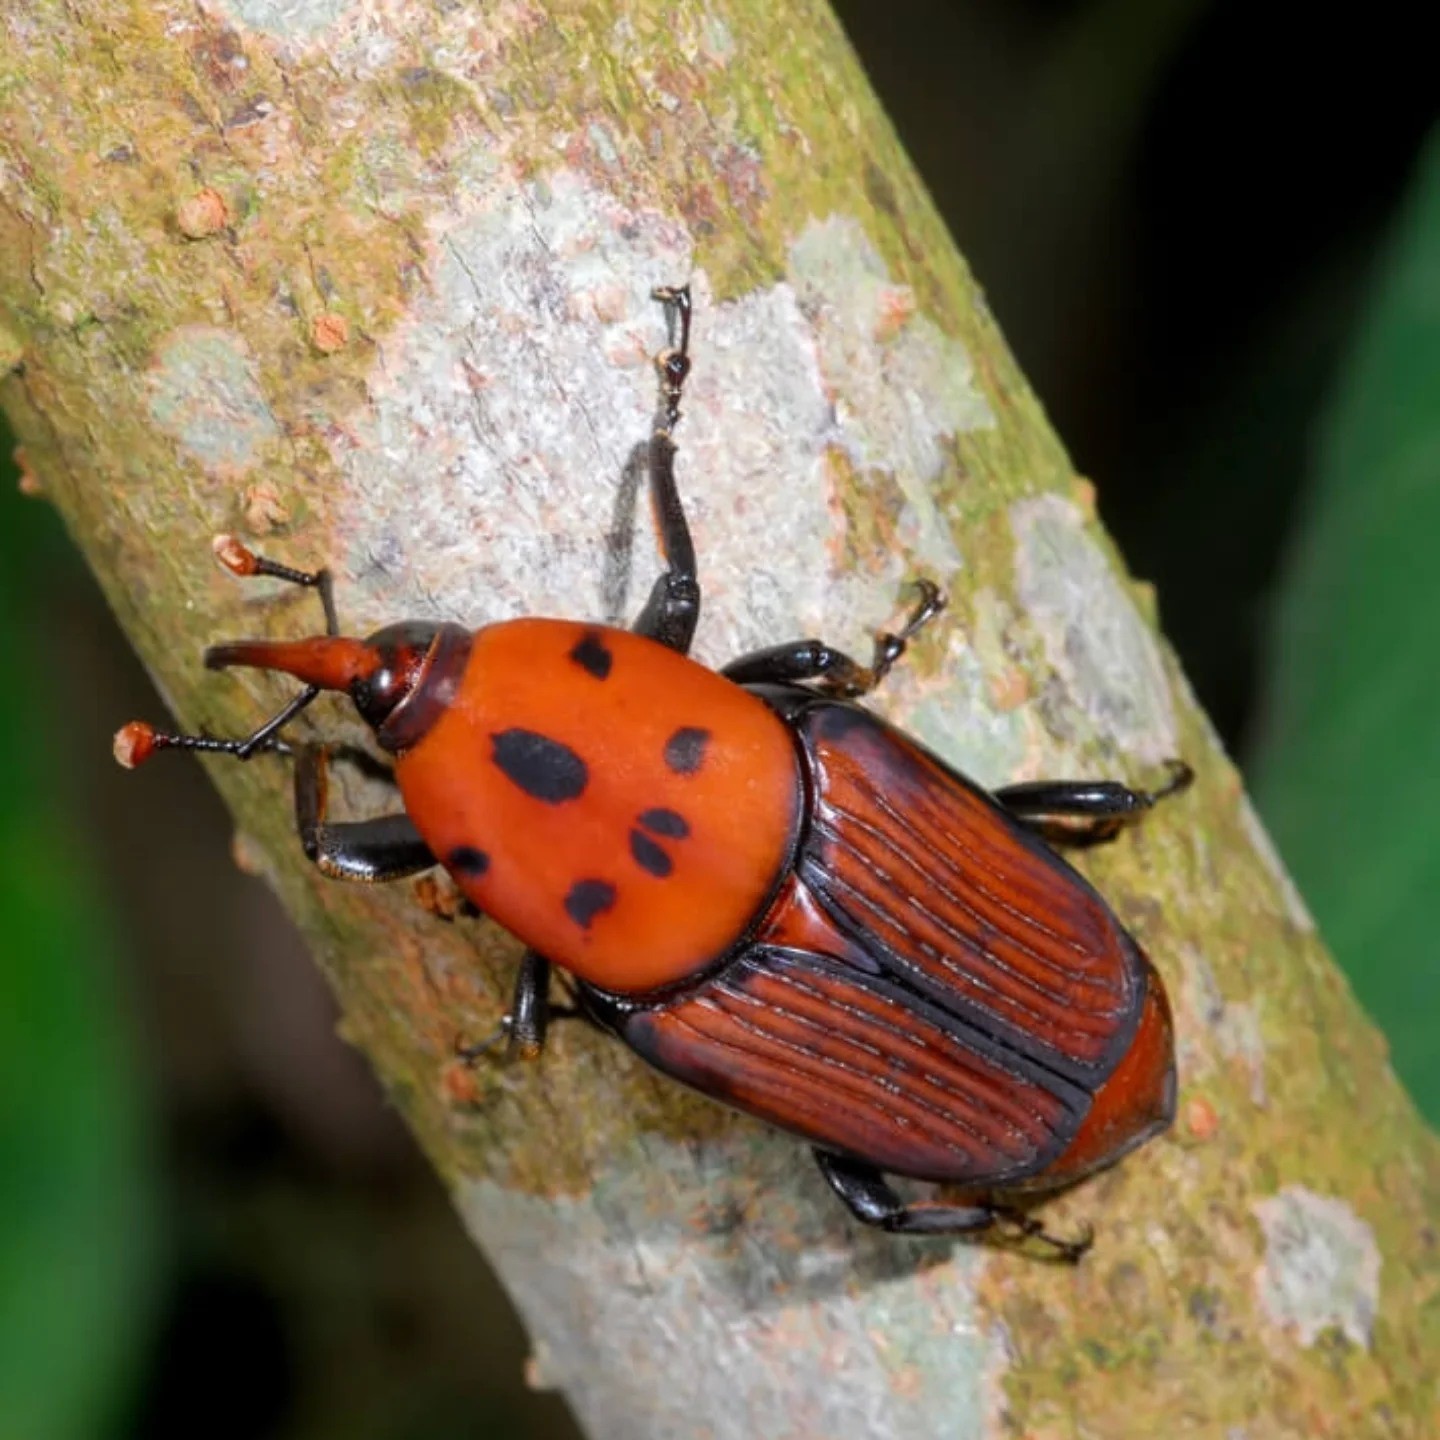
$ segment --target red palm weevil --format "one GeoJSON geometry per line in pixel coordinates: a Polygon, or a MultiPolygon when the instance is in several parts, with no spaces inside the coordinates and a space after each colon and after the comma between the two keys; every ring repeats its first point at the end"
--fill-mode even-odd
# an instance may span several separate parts
{"type": "Polygon", "coordinates": [[[228,754],[294,753],[296,820],[304,853],[330,877],[374,883],[444,866],[467,899],[527,944],[501,1035],[521,1054],[539,1054],[552,1016],[551,966],[568,971],[577,1010],[666,1074],[808,1141],[825,1179],[858,1220],[898,1234],[979,1232],[1003,1220],[1073,1261],[1091,1241],[1051,1236],[1013,1200],[1054,1190],[1115,1161],[1172,1122],[1176,1089],[1171,1013],[1159,974],[1096,891],[1047,844],[1102,842],[1192,778],[1182,761],[1152,793],[1111,781],[1031,782],[985,791],[861,705],[945,602],[928,581],[898,632],[879,634],[868,666],[814,638],[772,646],[712,671],[687,658],[701,610],[696,558],[675,478],[675,431],[688,370],[691,309],[688,288],[659,289],[672,339],[657,360],[661,391],[647,467],[665,567],[631,631],[571,620],[523,618],[470,630],[452,622],[402,621],[360,640],[339,634],[329,571],[294,571],[223,537],[216,554],[234,574],[272,576],[319,592],[326,633],[296,641],[240,640],[209,649],[207,667],[249,666],[293,675],[305,688],[244,740],[164,733],[136,721],[117,735],[117,756],[134,765],[162,747],[228,754]],[[346,691],[392,762],[404,813],[336,824],[326,818],[327,751],[284,742],[280,732],[324,690],[346,691]],[[939,1183],[965,1194],[967,1203],[901,1200],[886,1174],[939,1183]]]}

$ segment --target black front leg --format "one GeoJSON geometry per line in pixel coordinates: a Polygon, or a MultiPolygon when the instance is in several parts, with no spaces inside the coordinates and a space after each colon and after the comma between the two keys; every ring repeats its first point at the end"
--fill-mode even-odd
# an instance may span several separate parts
{"type": "Polygon", "coordinates": [[[676,447],[672,434],[680,418],[680,397],[691,364],[688,355],[691,303],[688,287],[656,289],[654,297],[666,305],[674,343],[655,358],[661,385],[661,404],[649,442],[648,473],[653,514],[665,566],[633,628],[639,633],[683,654],[688,654],[699,618],[701,598],[694,547],[675,478],[676,447]]]}
{"type": "Polygon", "coordinates": [[[665,569],[655,582],[645,606],[632,629],[682,654],[688,654],[700,616],[701,592],[696,569],[695,552],[674,475],[675,444],[667,433],[656,433],[650,441],[649,473],[653,507],[665,569]]]}
{"type": "Polygon", "coordinates": [[[294,781],[294,797],[297,828],[305,854],[325,875],[336,879],[367,883],[396,880],[428,870],[438,862],[405,814],[388,815],[363,821],[334,824],[327,823],[328,763],[325,750],[310,746],[297,748],[294,781]]]}
{"type": "Polygon", "coordinates": [[[904,1203],[874,1166],[819,1149],[813,1152],[822,1175],[857,1220],[891,1233],[929,1236],[977,1234],[1006,1223],[1022,1236],[1051,1246],[1057,1259],[1074,1264],[1091,1246],[1094,1237],[1088,1231],[1074,1241],[1050,1235],[1038,1221],[1017,1211],[987,1205],[961,1206],[932,1202],[904,1203]]]}

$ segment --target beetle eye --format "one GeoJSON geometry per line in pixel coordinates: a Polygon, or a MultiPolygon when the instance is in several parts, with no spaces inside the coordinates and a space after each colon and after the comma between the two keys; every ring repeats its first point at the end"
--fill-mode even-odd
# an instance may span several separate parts
{"type": "Polygon", "coordinates": [[[351,697],[362,717],[372,728],[378,730],[401,702],[411,694],[418,680],[426,657],[440,627],[430,622],[404,622],[382,628],[367,638],[366,644],[378,663],[374,669],[351,684],[351,697]]]}

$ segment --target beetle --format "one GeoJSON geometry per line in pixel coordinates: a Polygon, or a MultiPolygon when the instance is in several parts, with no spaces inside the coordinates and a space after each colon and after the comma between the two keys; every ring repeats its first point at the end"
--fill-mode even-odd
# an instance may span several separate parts
{"type": "Polygon", "coordinates": [[[245,739],[168,733],[134,721],[116,736],[116,756],[132,766],[169,747],[248,758],[266,751],[293,752],[295,817],[304,852],[328,877],[387,882],[442,865],[467,900],[525,942],[510,1008],[493,1038],[464,1052],[472,1061],[502,1037],[522,1056],[541,1052],[552,1015],[551,966],[567,972],[575,1010],[672,1078],[807,1140],[826,1182],[858,1221],[904,1235],[980,1232],[1003,1221],[1075,1261],[1092,1239],[1054,1237],[1028,1211],[1028,1201],[1109,1165],[1171,1124],[1176,1086],[1171,1012],[1159,973],[1093,887],[1057,854],[1054,843],[1097,844],[1191,781],[1182,761],[1154,792],[1110,781],[1034,781],[986,791],[862,705],[945,601],[926,580],[903,626],[879,634],[867,665],[814,638],[768,647],[713,671],[688,658],[702,603],[694,548],[676,483],[674,435],[690,361],[691,295],[685,287],[660,289],[671,343],[656,359],[661,391],[648,449],[648,476],[664,567],[631,631],[566,619],[519,618],[471,630],[455,623],[405,620],[360,639],[341,635],[328,570],[296,571],[220,536],[216,556],[233,574],[272,577],[319,592],[325,633],[300,640],[239,639],[207,650],[207,667],[249,666],[297,677],[305,688],[245,739]],[[346,692],[392,762],[404,812],[340,824],[327,817],[327,750],[285,742],[280,732],[324,690],[346,692]],[[902,1200],[889,1175],[940,1184],[967,1198],[902,1200]]]}

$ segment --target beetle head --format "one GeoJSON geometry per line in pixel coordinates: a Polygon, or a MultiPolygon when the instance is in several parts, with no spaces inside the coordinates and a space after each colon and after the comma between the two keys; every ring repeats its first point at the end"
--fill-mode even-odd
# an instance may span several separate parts
{"type": "Polygon", "coordinates": [[[454,624],[423,621],[408,621],[386,626],[364,640],[341,636],[321,636],[292,641],[244,640],[210,647],[204,659],[208,668],[252,667],[290,674],[312,687],[347,692],[384,749],[396,753],[410,748],[426,734],[454,694],[470,650],[470,632],[454,624]]]}

